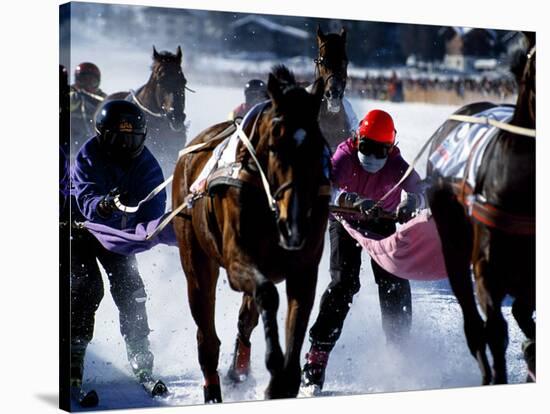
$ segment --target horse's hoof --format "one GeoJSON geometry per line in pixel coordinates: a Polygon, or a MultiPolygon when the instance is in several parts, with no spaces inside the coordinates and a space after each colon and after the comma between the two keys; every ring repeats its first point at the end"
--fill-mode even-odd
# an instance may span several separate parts
{"type": "Polygon", "coordinates": [[[226,376],[229,383],[238,384],[245,382],[247,380],[249,375],[248,371],[246,372],[239,371],[234,369],[229,369],[226,376]]]}
{"type": "Polygon", "coordinates": [[[204,400],[206,404],[220,403],[222,402],[221,392],[221,388],[219,384],[210,384],[212,385],[203,386],[204,398],[204,400]]]}
{"type": "Polygon", "coordinates": [[[250,344],[245,344],[238,336],[237,338],[235,348],[233,356],[233,360],[230,368],[227,374],[227,378],[234,383],[241,383],[247,380],[250,372],[250,352],[251,348],[250,344]]]}
{"type": "Polygon", "coordinates": [[[532,340],[528,340],[523,343],[522,348],[527,366],[528,371],[527,382],[536,382],[536,342],[532,340]]]}

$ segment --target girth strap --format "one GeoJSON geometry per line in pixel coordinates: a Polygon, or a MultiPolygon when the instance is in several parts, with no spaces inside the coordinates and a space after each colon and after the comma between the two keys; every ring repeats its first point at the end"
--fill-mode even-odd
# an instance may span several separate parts
{"type": "Polygon", "coordinates": [[[530,216],[508,213],[489,204],[475,199],[472,204],[471,215],[473,219],[490,227],[496,228],[504,232],[519,235],[527,236],[536,234],[536,219],[534,216],[530,216]]]}

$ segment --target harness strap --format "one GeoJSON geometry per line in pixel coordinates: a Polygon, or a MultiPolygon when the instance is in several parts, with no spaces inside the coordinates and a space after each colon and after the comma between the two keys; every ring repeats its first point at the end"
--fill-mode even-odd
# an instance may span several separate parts
{"type": "Polygon", "coordinates": [[[497,128],[515,134],[535,138],[536,136],[536,130],[517,126],[509,124],[487,117],[468,116],[466,115],[452,114],[448,119],[462,122],[480,124],[484,124],[493,126],[497,128]]]}
{"type": "MultiPolygon", "coordinates": [[[[244,144],[257,167],[266,196],[269,206],[272,211],[277,212],[277,206],[275,200],[272,196],[268,180],[256,156],[255,150],[250,140],[246,134],[243,130],[241,125],[237,125],[237,133],[240,140],[244,144]]],[[[261,111],[256,119],[255,125],[261,113],[261,111]]]]}
{"type": "Polygon", "coordinates": [[[204,194],[202,193],[200,194],[188,194],[185,198],[183,203],[182,203],[168,215],[164,219],[155,230],[155,231],[145,237],[145,240],[149,240],[155,238],[173,219],[175,217],[179,214],[186,208],[190,207],[197,199],[202,198],[204,194]]]}
{"type": "Polygon", "coordinates": [[[424,144],[412,162],[399,181],[387,192],[366,212],[367,214],[371,213],[381,205],[383,201],[389,197],[392,193],[400,187],[403,182],[407,179],[409,175],[413,172],[416,165],[428,147],[435,138],[437,134],[433,134],[424,144]]]}
{"type": "Polygon", "coordinates": [[[130,94],[132,98],[132,99],[141,110],[152,116],[157,118],[161,118],[165,115],[162,113],[153,112],[153,111],[149,109],[143,104],[138,99],[134,90],[130,90],[130,94]]]}
{"type": "MultiPolygon", "coordinates": [[[[461,122],[483,124],[487,124],[506,131],[516,134],[531,137],[536,137],[536,130],[515,126],[486,117],[467,116],[465,115],[453,114],[448,117],[448,120],[452,120],[461,122]]],[[[411,174],[420,158],[434,139],[437,134],[433,134],[431,138],[427,140],[409,167],[405,172],[400,180],[385,194],[374,205],[371,209],[379,207],[382,202],[397,189],[408,177],[411,174]]]]}
{"type": "MultiPolygon", "coordinates": [[[[160,193],[169,183],[173,181],[173,174],[164,181],[164,182],[160,184],[154,189],[142,200],[135,206],[127,206],[123,204],[120,200],[120,196],[118,194],[114,199],[114,203],[117,208],[121,211],[125,213],[134,213],[138,211],[142,204],[146,203],[160,193]]],[[[205,146],[208,142],[197,144],[185,148],[178,153],[178,158],[184,155],[195,151],[205,146]]]]}
{"type": "MultiPolygon", "coordinates": [[[[120,200],[119,196],[117,195],[114,200],[115,206],[121,211],[127,213],[133,213],[137,212],[142,204],[150,200],[162,191],[169,183],[173,181],[173,174],[164,181],[164,182],[160,184],[154,189],[142,200],[135,206],[125,206],[120,200]]],[[[232,124],[222,131],[209,141],[188,146],[179,151],[178,155],[178,159],[185,155],[196,151],[204,147],[214,140],[219,138],[230,131],[233,127],[234,124],[232,124]]]]}
{"type": "Polygon", "coordinates": [[[75,88],[75,90],[79,93],[87,96],[91,98],[101,102],[105,100],[105,97],[102,96],[85,90],[83,89],[79,89],[75,88]]]}
{"type": "Polygon", "coordinates": [[[509,234],[522,235],[536,235],[536,219],[534,216],[510,213],[488,202],[479,195],[474,193],[470,185],[461,181],[451,183],[452,189],[458,200],[465,210],[467,215],[471,217],[476,221],[490,227],[500,230],[509,234]]]}
{"type": "Polygon", "coordinates": [[[472,204],[472,211],[471,216],[477,221],[490,227],[496,228],[505,232],[518,235],[530,236],[536,234],[536,217],[509,213],[489,204],[476,199],[472,204]]]}

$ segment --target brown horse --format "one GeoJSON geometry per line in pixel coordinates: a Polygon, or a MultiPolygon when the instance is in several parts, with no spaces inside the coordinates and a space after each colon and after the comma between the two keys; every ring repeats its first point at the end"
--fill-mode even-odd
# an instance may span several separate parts
{"type": "Polygon", "coordinates": [[[182,70],[182,51],[179,45],[175,54],[167,51],[158,52],[153,45],[153,63],[151,69],[151,74],[147,82],[135,91],[118,92],[108,96],[105,101],[116,99],[124,99],[132,101],[141,108],[147,118],[147,146],[158,158],[165,172],[172,171],[179,150],[185,146],[186,136],[185,119],[186,121],[185,107],[186,99],[185,92],[187,81],[182,70]]]}
{"type": "MultiPolygon", "coordinates": [[[[193,317],[198,327],[197,336],[199,361],[205,380],[205,402],[222,402],[218,374],[219,342],[214,325],[215,296],[219,267],[225,267],[231,288],[244,293],[239,315],[236,360],[248,367],[250,352],[250,336],[261,314],[266,340],[266,366],[272,377],[265,393],[267,398],[296,397],[300,382],[300,353],[315,293],[318,265],[322,255],[328,211],[328,150],[317,122],[323,91],[323,80],[318,79],[311,94],[297,85],[293,75],[283,66],[277,66],[269,77],[268,84],[270,103],[258,113],[254,121],[242,127],[255,150],[251,152],[240,142],[237,148],[237,166],[242,167],[236,181],[209,189],[209,195],[196,200],[187,217],[176,217],[174,224],[178,239],[182,264],[187,278],[189,302],[193,317]],[[279,297],[274,284],[286,279],[288,310],[286,322],[286,353],[280,347],[276,319],[279,297]],[[273,204],[269,205],[265,196],[273,190],[273,204]],[[269,189],[262,188],[262,170],[269,189]]],[[[181,157],[175,169],[173,188],[174,208],[184,202],[190,187],[211,155],[212,145],[207,148],[181,157]]],[[[198,135],[189,145],[207,142],[231,124],[226,122],[209,128],[198,135]]]]}
{"type": "MultiPolygon", "coordinates": [[[[529,372],[528,381],[534,380],[535,376],[535,198],[535,139],[500,128],[488,145],[482,157],[474,188],[469,189],[470,209],[465,208],[464,185],[459,191],[455,182],[432,173],[432,185],[428,192],[429,201],[442,243],[445,262],[451,286],[463,313],[465,334],[469,350],[480,366],[483,384],[507,382],[505,354],[508,341],[507,324],[501,312],[501,304],[505,295],[513,296],[512,314],[528,340],[524,344],[524,353],[529,372]],[[486,355],[487,344],[493,356],[492,373],[486,355]],[[481,318],[476,305],[476,297],[487,320],[481,318]],[[476,291],[474,296],[470,268],[473,267],[476,291]]],[[[529,33],[527,50],[512,68],[517,77],[519,88],[517,101],[510,125],[531,129],[535,129],[535,35],[529,33]]],[[[481,103],[462,108],[459,113],[475,113],[495,105],[481,103]]],[[[443,125],[435,134],[443,134],[457,125],[455,120],[443,125]]]]}
{"type": "MultiPolygon", "coordinates": [[[[347,32],[343,27],[339,33],[324,33],[319,25],[317,30],[318,56],[315,60],[315,76],[323,78],[325,85],[324,97],[319,116],[319,125],[333,152],[342,141],[350,137],[355,126],[350,120],[351,107],[344,97],[347,78],[347,69],[348,61],[346,49],[347,32]]],[[[355,113],[351,117],[355,117],[355,113]]]]}

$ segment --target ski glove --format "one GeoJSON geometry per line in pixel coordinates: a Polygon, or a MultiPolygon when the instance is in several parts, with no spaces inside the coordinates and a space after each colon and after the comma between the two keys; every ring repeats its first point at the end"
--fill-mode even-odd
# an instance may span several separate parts
{"type": "Polygon", "coordinates": [[[349,208],[354,208],[357,201],[361,199],[357,193],[351,192],[344,192],[342,193],[341,193],[338,200],[338,204],[340,207],[349,208]]]}
{"type": "Polygon", "coordinates": [[[376,202],[374,200],[366,199],[358,199],[354,205],[354,207],[360,211],[362,215],[368,216],[369,219],[376,219],[381,211],[380,208],[373,208],[376,202]]]}
{"type": "Polygon", "coordinates": [[[413,193],[407,193],[405,197],[401,202],[397,208],[396,213],[398,222],[402,224],[410,220],[414,216],[416,212],[421,206],[422,202],[421,195],[413,193]]]}
{"type": "Polygon", "coordinates": [[[98,204],[96,210],[99,216],[104,219],[110,218],[113,212],[117,210],[114,200],[119,194],[118,188],[114,188],[116,189],[111,190],[108,194],[104,196],[98,204]]]}
{"type": "Polygon", "coordinates": [[[373,200],[360,197],[357,193],[351,192],[345,192],[340,195],[338,202],[340,207],[348,208],[358,210],[362,215],[368,215],[372,219],[377,218],[380,209],[376,209],[372,210],[372,208],[375,204],[375,201],[373,200]]]}

